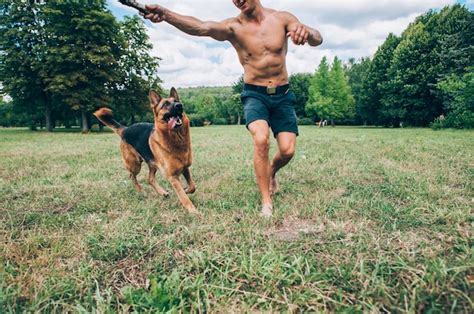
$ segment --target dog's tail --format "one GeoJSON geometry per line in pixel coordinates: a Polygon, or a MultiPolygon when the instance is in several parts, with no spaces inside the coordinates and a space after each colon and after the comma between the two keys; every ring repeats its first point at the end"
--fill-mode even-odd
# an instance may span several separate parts
{"type": "Polygon", "coordinates": [[[110,128],[116,133],[120,136],[122,137],[123,132],[126,128],[118,122],[113,118],[112,110],[111,110],[107,108],[102,108],[93,113],[93,114],[97,119],[110,128]]]}

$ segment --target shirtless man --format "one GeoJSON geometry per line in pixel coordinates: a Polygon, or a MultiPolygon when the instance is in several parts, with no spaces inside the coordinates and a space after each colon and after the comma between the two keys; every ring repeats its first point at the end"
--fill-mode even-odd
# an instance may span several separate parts
{"type": "Polygon", "coordinates": [[[303,24],[292,14],[263,7],[259,0],[232,0],[234,4],[241,12],[238,16],[218,22],[209,21],[205,22],[190,16],[184,16],[158,5],[146,5],[148,12],[144,17],[156,23],[165,21],[182,31],[188,34],[196,36],[208,36],[219,41],[229,41],[236,50],[240,61],[244,69],[244,89],[241,95],[247,127],[252,136],[254,145],[254,165],[257,184],[260,191],[262,203],[262,216],[271,217],[273,209],[271,195],[277,191],[278,185],[275,174],[292,159],[295,151],[296,139],[298,132],[296,116],[294,108],[295,96],[290,90],[286,66],[287,42],[288,37],[297,45],[309,44],[314,47],[322,44],[322,37],[318,31],[303,24]],[[270,163],[269,156],[269,128],[271,128],[278,145],[278,151],[270,163]]]}

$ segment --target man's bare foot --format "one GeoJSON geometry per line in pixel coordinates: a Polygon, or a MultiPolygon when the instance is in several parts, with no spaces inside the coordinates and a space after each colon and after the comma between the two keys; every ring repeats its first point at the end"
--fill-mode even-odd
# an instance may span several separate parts
{"type": "Polygon", "coordinates": [[[270,177],[270,185],[269,190],[271,195],[273,195],[279,192],[279,185],[277,180],[275,176],[271,176],[273,177],[270,177]]]}
{"type": "Polygon", "coordinates": [[[262,206],[261,215],[262,217],[267,218],[271,218],[272,216],[272,209],[273,209],[271,204],[266,204],[262,206]]]}

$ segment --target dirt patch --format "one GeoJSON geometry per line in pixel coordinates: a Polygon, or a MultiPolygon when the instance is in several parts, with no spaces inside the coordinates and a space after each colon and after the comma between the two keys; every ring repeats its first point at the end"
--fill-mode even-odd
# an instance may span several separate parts
{"type": "Polygon", "coordinates": [[[294,241],[298,240],[301,236],[318,234],[324,232],[326,228],[324,224],[318,224],[313,221],[305,219],[291,217],[285,219],[282,224],[283,225],[270,229],[267,233],[267,235],[272,238],[281,241],[294,241]]]}
{"type": "Polygon", "coordinates": [[[118,291],[122,288],[126,286],[132,286],[136,288],[147,288],[149,283],[148,282],[148,274],[150,273],[151,269],[141,261],[135,261],[130,258],[125,258],[119,262],[109,271],[110,277],[110,284],[114,289],[118,291]]]}

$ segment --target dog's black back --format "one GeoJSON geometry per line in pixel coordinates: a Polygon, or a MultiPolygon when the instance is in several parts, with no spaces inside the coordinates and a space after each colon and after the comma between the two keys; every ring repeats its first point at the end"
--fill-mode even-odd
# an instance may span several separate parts
{"type": "Polygon", "coordinates": [[[149,144],[149,138],[153,130],[154,126],[152,123],[137,123],[125,129],[122,135],[122,139],[127,143],[134,147],[141,156],[146,162],[152,161],[154,159],[149,144]]]}

